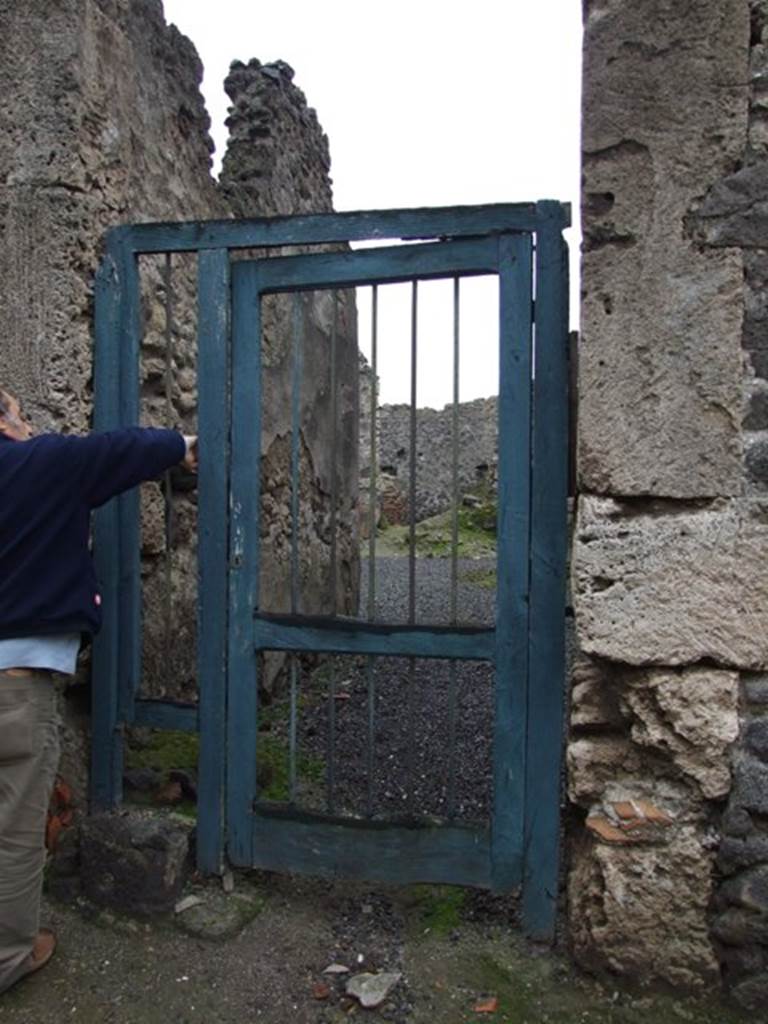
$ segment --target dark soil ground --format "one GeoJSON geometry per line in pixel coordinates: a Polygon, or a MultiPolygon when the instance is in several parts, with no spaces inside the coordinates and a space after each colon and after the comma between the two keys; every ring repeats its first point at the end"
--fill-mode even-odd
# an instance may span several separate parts
{"type": "Polygon", "coordinates": [[[235,902],[247,908],[233,936],[214,941],[215,927],[192,936],[180,929],[184,915],[144,922],[79,905],[46,904],[45,917],[59,933],[59,951],[49,966],[0,997],[0,1018],[4,1024],[237,1024],[334,1024],[351,1019],[412,1024],[461,1024],[486,1021],[507,1024],[731,1024],[744,1019],[716,1002],[694,1002],[646,993],[630,995],[578,975],[560,952],[528,946],[509,928],[509,908],[505,901],[470,890],[420,886],[400,889],[253,873],[237,875],[234,894],[225,897],[217,880],[189,887],[210,905],[212,922],[235,902]],[[381,1007],[365,1011],[345,993],[345,976],[322,973],[332,962],[347,966],[353,971],[395,971],[403,976],[381,1007]],[[492,997],[498,1002],[496,1012],[477,1012],[475,1008],[492,997]]]}
{"type": "MultiPolygon", "coordinates": [[[[45,904],[45,921],[56,929],[61,944],[52,964],[0,998],[1,1024],[247,1024],[333,1024],[350,1019],[416,1024],[461,1024],[486,1021],[508,1024],[730,1024],[745,1019],[716,1001],[695,1002],[644,992],[629,994],[576,973],[563,948],[532,947],[518,935],[515,900],[457,887],[414,886],[399,888],[336,881],[330,882],[257,872],[237,873],[234,892],[225,896],[219,880],[192,880],[187,891],[199,897],[206,914],[200,927],[191,928],[189,912],[146,921],[122,917],[79,902],[45,904]],[[345,994],[346,976],[322,973],[333,962],[357,972],[397,971],[402,977],[379,1009],[365,1010],[345,994]]],[[[488,821],[493,691],[491,672],[476,663],[462,663],[456,675],[438,662],[378,659],[370,679],[366,660],[348,658],[306,666],[297,697],[298,799],[304,806],[325,810],[330,795],[335,811],[389,818],[413,814],[480,822],[488,821]],[[331,717],[335,723],[335,779],[331,794],[326,777],[331,717]],[[368,732],[374,736],[373,757],[369,759],[368,732]]],[[[264,713],[261,766],[268,798],[287,798],[288,702],[278,700],[264,713]]],[[[459,620],[486,624],[493,620],[493,562],[484,549],[459,564],[459,620]]],[[[424,557],[418,563],[417,621],[449,621],[448,562],[424,557]]],[[[377,618],[405,621],[404,559],[394,554],[377,559],[377,618]]]]}

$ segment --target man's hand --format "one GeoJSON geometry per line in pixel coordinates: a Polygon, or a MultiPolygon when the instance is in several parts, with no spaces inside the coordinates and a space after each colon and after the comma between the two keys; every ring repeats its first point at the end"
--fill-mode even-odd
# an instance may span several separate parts
{"type": "Polygon", "coordinates": [[[181,464],[184,468],[192,472],[196,473],[198,469],[198,440],[197,436],[189,436],[185,435],[184,439],[186,447],[186,453],[181,464]]]}

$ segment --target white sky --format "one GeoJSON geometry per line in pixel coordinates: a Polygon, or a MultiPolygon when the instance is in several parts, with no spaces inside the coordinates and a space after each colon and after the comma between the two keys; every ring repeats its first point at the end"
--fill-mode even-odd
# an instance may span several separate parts
{"type": "MultiPolygon", "coordinates": [[[[388,4],[351,0],[294,0],[282,3],[243,0],[164,0],[166,18],[192,39],[205,66],[204,90],[219,160],[226,142],[226,98],[222,84],[232,59],[286,60],[296,71],[295,83],[304,91],[330,141],[335,208],[339,210],[374,209],[528,201],[550,198],[572,203],[574,222],[578,214],[581,0],[388,0],[388,4]]],[[[496,393],[495,282],[474,280],[462,284],[462,400],[496,393]]],[[[438,407],[450,400],[451,288],[447,281],[420,285],[420,360],[418,404],[438,407]]],[[[410,387],[407,354],[410,341],[409,285],[380,288],[380,376],[383,402],[407,401],[410,387]]],[[[566,234],[571,248],[571,320],[576,323],[578,224],[566,234]]],[[[368,296],[360,293],[361,347],[367,347],[368,296]]]]}

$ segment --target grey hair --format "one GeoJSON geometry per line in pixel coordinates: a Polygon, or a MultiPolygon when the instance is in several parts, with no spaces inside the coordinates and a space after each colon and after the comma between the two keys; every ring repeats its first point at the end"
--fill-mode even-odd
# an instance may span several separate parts
{"type": "Polygon", "coordinates": [[[0,418],[4,418],[10,414],[10,407],[13,396],[0,385],[0,418]]]}

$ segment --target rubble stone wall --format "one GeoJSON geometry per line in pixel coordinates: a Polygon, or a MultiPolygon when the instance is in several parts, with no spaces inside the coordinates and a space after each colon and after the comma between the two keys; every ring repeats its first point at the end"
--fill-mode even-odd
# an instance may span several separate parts
{"type": "MultiPolygon", "coordinates": [[[[420,521],[450,509],[453,499],[453,406],[447,405],[443,409],[419,408],[416,412],[416,520],[420,521]]],[[[377,419],[377,486],[379,513],[387,524],[405,523],[409,520],[410,440],[410,406],[406,404],[386,404],[379,407],[377,419]]],[[[458,478],[459,500],[468,495],[490,498],[495,495],[497,472],[497,398],[491,397],[458,403],[458,478]]],[[[361,505],[367,508],[370,465],[370,409],[361,405],[360,447],[361,505]]],[[[361,367],[361,396],[369,396],[372,385],[370,368],[364,363],[361,367]]]]}
{"type": "MultiPolygon", "coordinates": [[[[327,211],[332,208],[327,140],[286,64],[234,63],[226,84],[231,100],[230,141],[220,182],[212,179],[209,120],[199,88],[203,68],[192,43],[165,21],[161,0],[0,0],[0,311],[4,325],[0,378],[21,395],[38,429],[88,430],[91,415],[93,280],[106,230],[120,223],[327,211]]],[[[344,293],[335,305],[326,293],[301,298],[300,316],[309,340],[302,396],[302,492],[309,511],[302,522],[302,569],[306,612],[327,608],[330,420],[327,386],[331,321],[336,316],[340,389],[339,420],[344,469],[339,474],[339,607],[352,611],[356,599],[357,403],[357,352],[354,302],[344,293]]],[[[174,597],[172,649],[163,622],[167,573],[164,493],[151,483],[143,491],[143,575],[146,640],[144,688],[148,693],[192,697],[195,689],[195,495],[187,490],[172,493],[175,545],[170,566],[174,597]]],[[[170,409],[165,396],[165,294],[161,261],[142,261],[145,335],[142,352],[142,421],[196,429],[194,258],[174,257],[174,326],[172,341],[170,409]]],[[[262,572],[264,605],[279,609],[288,603],[284,556],[288,506],[279,452],[287,448],[286,383],[289,351],[286,304],[271,303],[264,316],[267,367],[263,471],[267,532],[265,557],[275,571],[262,572]]],[[[69,775],[82,775],[82,747],[72,742],[69,775]]]]}
{"type": "Polygon", "coordinates": [[[763,0],[706,0],[693,6],[660,0],[588,0],[585,6],[583,129],[583,295],[579,382],[579,500],[574,542],[572,583],[579,651],[574,668],[568,765],[570,799],[581,813],[570,847],[569,912],[573,951],[583,966],[632,980],[694,988],[724,984],[743,1006],[755,1008],[768,1004],[768,763],[765,673],[768,668],[768,475],[767,301],[768,110],[766,106],[768,7],[763,0]]]}

